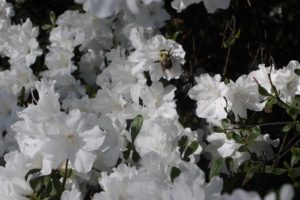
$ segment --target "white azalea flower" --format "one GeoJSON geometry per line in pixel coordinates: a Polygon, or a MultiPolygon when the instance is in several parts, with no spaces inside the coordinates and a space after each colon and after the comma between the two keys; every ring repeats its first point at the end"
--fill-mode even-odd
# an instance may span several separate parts
{"type": "Polygon", "coordinates": [[[82,199],[81,194],[81,193],[78,188],[77,189],[73,183],[71,191],[67,190],[64,191],[61,196],[61,200],[80,200],[82,199]]]}
{"type": "Polygon", "coordinates": [[[210,121],[211,120],[218,120],[226,118],[227,114],[224,107],[229,106],[226,108],[230,110],[231,105],[229,101],[227,106],[225,98],[228,94],[228,88],[221,80],[221,76],[216,74],[213,78],[208,74],[204,74],[195,78],[197,85],[190,89],[188,93],[189,97],[197,101],[197,107],[196,112],[197,116],[201,118],[205,118],[210,121]]]}
{"type": "Polygon", "coordinates": [[[42,173],[45,174],[49,174],[53,168],[54,169],[59,168],[68,159],[71,163],[75,171],[87,173],[91,170],[93,164],[96,159],[95,151],[102,145],[105,137],[103,133],[98,126],[90,127],[85,121],[87,117],[78,110],[73,110],[67,116],[63,113],[52,117],[47,122],[34,124],[29,122],[31,121],[25,118],[25,121],[19,121],[13,126],[14,130],[18,132],[17,138],[20,148],[23,153],[35,158],[37,157],[42,157],[43,164],[42,173]]]}
{"type": "Polygon", "coordinates": [[[9,131],[10,127],[10,125],[16,121],[17,119],[17,117],[16,112],[20,110],[19,106],[17,104],[17,96],[14,95],[5,91],[6,90],[0,90],[0,132],[1,134],[4,130],[9,131]]]}
{"type": "Polygon", "coordinates": [[[171,4],[173,8],[177,10],[177,12],[180,12],[186,8],[190,5],[195,3],[199,3],[203,1],[204,5],[207,10],[208,13],[213,13],[218,9],[226,9],[228,8],[230,4],[230,0],[174,0],[171,4]]]}
{"type": "Polygon", "coordinates": [[[6,162],[5,167],[0,166],[0,185],[1,183],[0,192],[0,200],[30,200],[25,196],[30,196],[34,192],[30,186],[29,182],[25,180],[25,176],[27,172],[32,169],[40,166],[33,164],[30,158],[16,151],[13,151],[6,154],[4,158],[6,162]]]}
{"type": "Polygon", "coordinates": [[[65,37],[68,35],[63,35],[65,39],[71,40],[73,44],[73,47],[81,45],[79,49],[83,51],[85,49],[90,49],[98,53],[100,50],[104,49],[109,50],[112,46],[113,35],[111,26],[111,20],[103,19],[98,19],[93,15],[89,13],[79,13],[79,11],[71,11],[69,10],[64,13],[58,17],[57,22],[58,27],[64,30],[67,29],[71,37],[65,37]]]}
{"type": "Polygon", "coordinates": [[[246,118],[247,116],[247,109],[257,111],[262,111],[265,105],[265,102],[261,102],[261,100],[260,96],[258,92],[258,87],[257,83],[253,80],[249,79],[248,77],[244,75],[245,76],[240,76],[236,81],[235,83],[231,82],[228,84],[229,90],[230,95],[228,95],[228,101],[230,101],[232,105],[232,110],[235,114],[240,116],[241,117],[246,118]]]}
{"type": "Polygon", "coordinates": [[[103,129],[105,133],[105,138],[103,144],[97,151],[97,159],[94,164],[94,168],[101,170],[109,170],[109,168],[115,166],[123,151],[125,147],[124,135],[127,134],[126,127],[117,119],[113,119],[109,117],[103,116],[99,118],[99,124],[102,130],[103,129]]]}
{"type": "Polygon", "coordinates": [[[169,119],[177,119],[178,115],[176,109],[176,105],[174,101],[176,88],[174,86],[170,85],[165,88],[164,88],[162,83],[158,82],[157,83],[153,83],[150,88],[145,87],[141,92],[141,97],[142,102],[145,107],[146,116],[150,118],[163,117],[169,119]]]}
{"type": "Polygon", "coordinates": [[[246,200],[292,200],[294,196],[294,190],[292,186],[288,184],[284,184],[286,185],[282,185],[282,186],[280,189],[278,199],[276,196],[274,192],[272,192],[267,195],[263,198],[261,198],[257,192],[253,191],[246,191],[242,189],[235,189],[232,193],[231,195],[227,194],[222,195],[220,199],[221,200],[241,200],[239,199],[246,200]]]}
{"type": "Polygon", "coordinates": [[[124,107],[127,102],[123,99],[121,95],[111,93],[109,90],[105,89],[101,90],[98,90],[97,94],[95,98],[91,99],[91,108],[93,111],[94,112],[99,114],[112,113],[114,114],[122,111],[124,107]]]}
{"type": "Polygon", "coordinates": [[[39,47],[38,41],[36,39],[38,36],[39,32],[38,28],[33,26],[29,18],[21,25],[13,25],[9,27],[4,29],[0,29],[0,53],[10,58],[9,62],[12,65],[16,65],[20,64],[24,65],[28,67],[35,62],[37,56],[39,56],[42,54],[42,50],[39,47]]]}
{"type": "Polygon", "coordinates": [[[189,6],[189,5],[197,3],[199,3],[203,0],[174,0],[171,4],[172,7],[178,11],[176,12],[180,12],[189,6]]]}
{"type": "Polygon", "coordinates": [[[231,0],[203,0],[204,5],[207,10],[208,13],[213,13],[218,9],[227,9],[229,7],[230,3],[231,0]]]}
{"type": "Polygon", "coordinates": [[[7,3],[6,0],[1,0],[0,3],[0,29],[6,28],[11,25],[11,19],[10,19],[13,15],[14,17],[15,12],[11,3],[7,3]]]}
{"type": "Polygon", "coordinates": [[[139,99],[141,95],[141,91],[146,85],[146,80],[143,73],[143,66],[140,64],[136,65],[135,63],[130,62],[126,60],[125,51],[119,48],[114,49],[109,53],[107,55],[108,60],[112,60],[109,66],[103,70],[103,71],[97,78],[97,84],[104,89],[109,89],[113,93],[121,95],[128,101],[132,101],[137,104],[139,104],[139,99]]]}
{"type": "MultiPolygon", "coordinates": [[[[164,8],[164,1],[156,2],[154,2],[147,4],[142,3],[137,1],[136,7],[136,11],[138,12],[125,12],[125,16],[124,16],[128,21],[133,22],[138,26],[142,26],[146,28],[159,28],[163,27],[166,23],[166,21],[170,19],[170,17],[166,10],[164,8]]],[[[132,0],[130,1],[133,2],[132,0]]]]}
{"type": "MultiPolygon", "coordinates": [[[[94,0],[75,0],[75,2],[83,4],[83,9],[92,13],[97,16],[97,17],[102,18],[108,17],[114,14],[127,7],[131,12],[135,14],[139,12],[139,8],[138,7],[139,1],[135,0],[125,0],[127,1],[121,0],[99,1],[95,0],[94,0]]],[[[142,2],[146,4],[147,5],[151,4],[153,2],[161,2],[161,0],[143,0],[142,2]]]]}
{"type": "Polygon", "coordinates": [[[127,189],[130,183],[129,184],[130,179],[138,174],[138,171],[133,167],[129,167],[123,164],[120,164],[115,170],[114,168],[114,172],[109,175],[107,173],[103,172],[101,177],[99,180],[99,182],[104,191],[100,193],[96,193],[93,198],[93,200],[100,200],[104,199],[104,200],[125,199],[129,199],[127,191],[127,189]]]}
{"type": "Polygon", "coordinates": [[[288,65],[285,67],[276,71],[274,75],[273,83],[279,92],[280,98],[285,102],[291,102],[296,94],[300,94],[300,86],[299,88],[300,82],[300,77],[296,74],[294,72],[295,69],[300,69],[300,65],[298,61],[290,61],[288,65]]]}
{"type": "Polygon", "coordinates": [[[141,30],[133,29],[129,37],[136,50],[129,56],[129,61],[140,63],[141,61],[145,67],[146,65],[145,71],[149,71],[150,77],[153,82],[157,82],[162,77],[168,80],[179,78],[182,72],[181,67],[185,62],[185,52],[180,44],[177,43],[172,40],[168,40],[161,35],[157,35],[147,40],[141,35],[143,34],[137,34],[141,30]],[[160,54],[164,51],[170,59],[171,63],[171,68],[166,69],[161,66],[160,54]],[[137,35],[140,35],[139,42],[134,42],[137,35]]]}
{"type": "Polygon", "coordinates": [[[270,93],[271,93],[271,86],[269,78],[269,73],[272,81],[272,83],[275,79],[274,74],[275,76],[275,71],[274,67],[267,67],[263,64],[258,65],[259,69],[254,71],[250,72],[248,76],[250,79],[255,80],[270,93]]]}
{"type": "Polygon", "coordinates": [[[74,57],[73,48],[72,50],[66,49],[59,47],[51,47],[45,58],[45,65],[47,66],[48,70],[44,71],[41,73],[43,77],[54,77],[58,76],[69,75],[77,69],[77,67],[73,64],[72,59],[74,57]]]}
{"type": "Polygon", "coordinates": [[[105,138],[104,134],[97,125],[91,123],[95,117],[95,116],[82,113],[78,110],[71,110],[68,115],[59,111],[58,95],[54,93],[54,83],[48,83],[43,82],[37,86],[39,92],[40,98],[36,106],[31,106],[23,110],[19,115],[23,120],[16,123],[11,127],[18,133],[16,137],[21,151],[24,154],[36,159],[41,158],[43,162],[42,172],[45,174],[49,174],[52,169],[59,168],[68,159],[76,171],[85,173],[90,171],[94,162],[96,159],[95,151],[102,145],[105,138]],[[36,119],[37,116],[33,114],[41,114],[42,119],[36,119]],[[49,100],[51,107],[44,106],[49,100]]]}
{"type": "Polygon", "coordinates": [[[0,86],[7,91],[17,96],[19,95],[23,87],[24,87],[26,96],[28,95],[30,90],[34,85],[37,79],[33,73],[31,69],[32,68],[21,66],[23,65],[15,65],[9,70],[1,71],[0,74],[0,86]]]}
{"type": "Polygon", "coordinates": [[[178,138],[181,134],[178,129],[173,120],[168,119],[161,117],[159,117],[152,120],[144,120],[143,125],[140,132],[134,142],[136,148],[140,155],[142,156],[152,151],[155,152],[163,157],[167,157],[177,146],[178,138]]]}

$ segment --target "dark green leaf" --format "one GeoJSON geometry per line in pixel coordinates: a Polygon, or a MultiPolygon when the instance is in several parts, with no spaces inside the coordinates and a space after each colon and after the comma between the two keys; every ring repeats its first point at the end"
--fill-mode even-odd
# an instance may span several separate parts
{"type": "Polygon", "coordinates": [[[49,15],[50,21],[52,25],[55,25],[56,21],[56,16],[54,12],[52,11],[50,11],[49,15]]]}
{"type": "Polygon", "coordinates": [[[298,111],[295,107],[288,107],[286,110],[287,114],[293,119],[296,120],[297,119],[298,111]]]}
{"type": "Polygon", "coordinates": [[[287,172],[287,169],[281,168],[275,168],[272,170],[272,174],[277,175],[281,175],[287,172]]]}
{"type": "Polygon", "coordinates": [[[273,105],[277,104],[277,100],[273,98],[270,98],[265,105],[264,110],[266,113],[271,113],[273,109],[273,105]]]}
{"type": "Polygon", "coordinates": [[[265,169],[264,172],[268,174],[271,174],[272,173],[274,168],[272,167],[274,166],[268,166],[270,165],[266,166],[265,165],[265,169]]]}
{"type": "Polygon", "coordinates": [[[233,135],[236,133],[232,131],[228,131],[230,132],[226,132],[226,138],[229,140],[233,139],[233,135]]]}
{"type": "Polygon", "coordinates": [[[134,162],[138,162],[141,158],[139,154],[137,153],[139,152],[133,151],[132,156],[132,161],[134,162]]]}
{"type": "Polygon", "coordinates": [[[32,169],[30,170],[29,170],[25,176],[25,180],[27,180],[29,175],[38,173],[42,170],[40,169],[32,169]]]}
{"type": "Polygon", "coordinates": [[[293,124],[292,122],[287,124],[282,128],[282,131],[286,133],[290,131],[294,126],[294,122],[293,124]]]}
{"type": "Polygon", "coordinates": [[[239,143],[243,144],[244,142],[243,138],[238,134],[236,133],[233,134],[233,139],[238,143],[239,143]]]}
{"type": "Polygon", "coordinates": [[[231,122],[235,122],[235,115],[233,111],[229,111],[227,115],[227,117],[231,122]]]}
{"type": "Polygon", "coordinates": [[[222,167],[223,162],[223,158],[219,158],[215,160],[214,160],[211,167],[209,175],[210,179],[211,178],[214,176],[218,176],[220,174],[222,167]]]}
{"type": "Polygon", "coordinates": [[[180,169],[176,167],[172,167],[170,174],[170,176],[173,183],[174,179],[180,175],[181,171],[180,169]]]}
{"type": "Polygon", "coordinates": [[[290,168],[288,171],[288,176],[292,178],[293,179],[294,179],[300,176],[300,167],[296,167],[298,168],[290,168]]]}
{"type": "Polygon", "coordinates": [[[232,157],[228,157],[226,158],[225,159],[225,164],[228,172],[231,173],[233,169],[234,165],[234,161],[232,157]]]}
{"type": "Polygon", "coordinates": [[[295,74],[297,74],[299,77],[300,75],[300,69],[296,69],[294,70],[295,74]]]}
{"type": "Polygon", "coordinates": [[[134,119],[131,124],[131,132],[132,144],[140,131],[143,123],[143,116],[141,115],[137,115],[134,119]]]}
{"type": "Polygon", "coordinates": [[[216,126],[213,127],[214,132],[220,133],[224,132],[224,129],[220,127],[216,126]]]}
{"type": "Polygon", "coordinates": [[[182,136],[178,142],[178,145],[179,147],[186,146],[188,141],[188,137],[186,136],[182,136]]]}
{"type": "Polygon", "coordinates": [[[296,147],[292,147],[291,150],[292,154],[291,161],[291,167],[295,166],[300,160],[300,148],[296,147]]]}
{"type": "Polygon", "coordinates": [[[240,30],[237,30],[239,31],[235,34],[236,33],[231,34],[227,40],[223,43],[223,47],[225,48],[229,48],[230,47],[235,43],[236,39],[238,39],[240,35],[240,30]]]}
{"type": "Polygon", "coordinates": [[[221,123],[222,123],[222,127],[225,129],[228,129],[229,125],[229,120],[227,119],[223,119],[221,123]]]}
{"type": "Polygon", "coordinates": [[[244,145],[243,145],[239,147],[238,150],[240,152],[247,152],[248,150],[246,146],[244,145]]]}
{"type": "Polygon", "coordinates": [[[41,29],[46,31],[51,29],[53,27],[49,24],[45,24],[41,26],[41,29]]]}
{"type": "Polygon", "coordinates": [[[289,169],[290,167],[288,162],[287,161],[283,161],[285,162],[283,163],[285,168],[289,169]]]}
{"type": "MultiPolygon", "coordinates": [[[[72,174],[73,170],[72,172],[72,169],[67,169],[67,176],[65,177],[69,178],[72,174]]],[[[61,177],[64,177],[65,171],[65,169],[61,169],[60,171],[59,169],[59,175],[60,173],[61,177]]]]}
{"type": "Polygon", "coordinates": [[[295,97],[295,102],[298,104],[300,104],[300,95],[295,95],[294,99],[295,97]]]}
{"type": "Polygon", "coordinates": [[[249,146],[250,145],[253,144],[258,136],[260,135],[261,131],[259,127],[255,127],[253,128],[252,128],[250,133],[249,134],[247,138],[247,142],[249,146]]]}
{"type": "Polygon", "coordinates": [[[125,160],[128,160],[130,155],[130,150],[128,149],[124,151],[123,152],[123,156],[125,160]]]}
{"type": "Polygon", "coordinates": [[[269,94],[267,90],[263,87],[260,85],[258,85],[258,91],[260,95],[265,96],[269,96],[269,94]]]}
{"type": "Polygon", "coordinates": [[[188,157],[192,154],[197,150],[199,145],[198,141],[193,141],[186,149],[184,153],[184,158],[188,157]]]}

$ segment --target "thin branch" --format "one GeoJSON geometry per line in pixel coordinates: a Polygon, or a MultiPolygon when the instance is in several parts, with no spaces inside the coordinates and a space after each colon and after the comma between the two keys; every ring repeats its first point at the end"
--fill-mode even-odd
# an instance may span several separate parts
{"type": "Polygon", "coordinates": [[[66,182],[67,181],[68,167],[69,160],[67,159],[66,158],[65,170],[62,185],[63,183],[63,188],[65,188],[66,182]]]}

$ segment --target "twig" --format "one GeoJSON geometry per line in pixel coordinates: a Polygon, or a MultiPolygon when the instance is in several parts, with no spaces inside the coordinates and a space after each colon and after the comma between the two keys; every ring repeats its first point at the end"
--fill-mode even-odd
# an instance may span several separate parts
{"type": "Polygon", "coordinates": [[[65,170],[62,185],[63,183],[63,188],[65,188],[66,182],[67,181],[68,167],[69,160],[67,159],[66,158],[65,170]]]}

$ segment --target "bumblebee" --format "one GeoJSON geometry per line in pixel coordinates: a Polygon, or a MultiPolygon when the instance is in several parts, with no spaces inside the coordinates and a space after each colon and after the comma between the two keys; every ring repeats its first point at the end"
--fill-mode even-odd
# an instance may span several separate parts
{"type": "Polygon", "coordinates": [[[160,50],[159,59],[158,63],[159,62],[160,63],[162,71],[165,72],[165,70],[170,69],[171,69],[173,65],[172,60],[171,54],[171,50],[167,50],[164,49],[160,50]]]}

